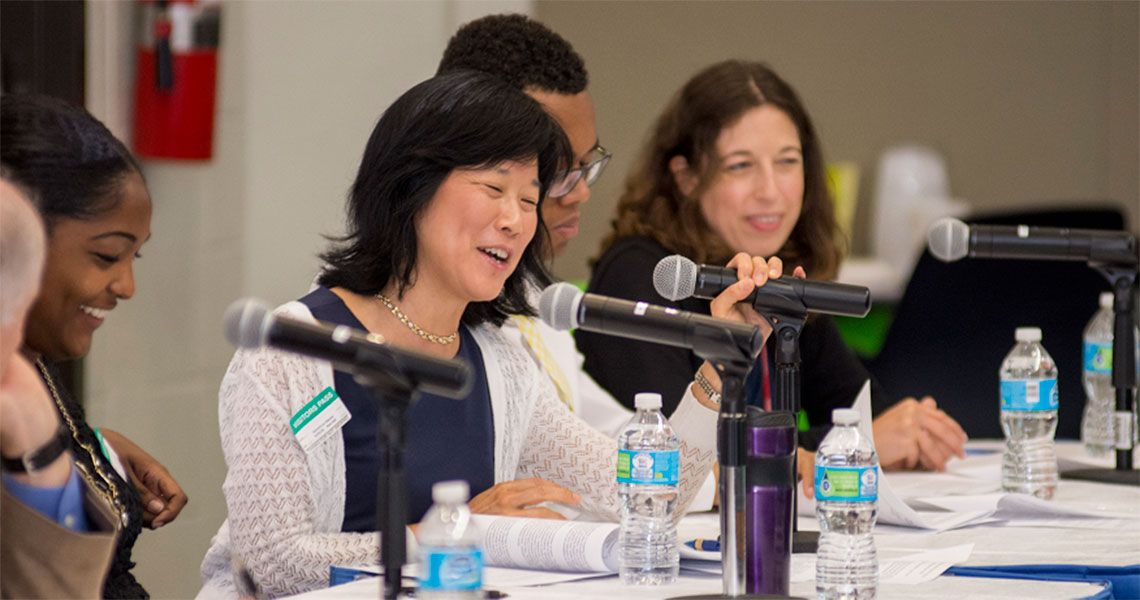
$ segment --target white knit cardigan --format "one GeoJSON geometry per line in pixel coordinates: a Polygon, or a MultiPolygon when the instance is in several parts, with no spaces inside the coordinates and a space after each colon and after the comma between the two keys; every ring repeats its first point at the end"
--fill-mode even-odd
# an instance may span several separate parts
{"type": "MultiPolygon", "coordinates": [[[[215,536],[201,566],[203,585],[199,598],[237,598],[234,567],[246,568],[263,594],[272,597],[298,593],[327,586],[330,565],[378,564],[379,534],[341,533],[346,493],[343,436],[331,435],[306,451],[299,445],[289,425],[291,415],[334,382],[332,364],[270,349],[239,350],[232,359],[219,391],[220,434],[228,471],[223,487],[229,516],[215,536]]],[[[494,419],[494,482],[541,476],[581,495],[583,510],[603,518],[617,520],[616,443],[579,420],[560,402],[552,384],[522,348],[493,325],[472,328],[483,357],[494,419]]],[[[671,422],[682,442],[680,515],[702,484],[714,458],[716,412],[701,406],[688,391],[671,422]]],[[[306,305],[292,301],[275,310],[276,314],[310,322],[314,320],[306,305]]]]}

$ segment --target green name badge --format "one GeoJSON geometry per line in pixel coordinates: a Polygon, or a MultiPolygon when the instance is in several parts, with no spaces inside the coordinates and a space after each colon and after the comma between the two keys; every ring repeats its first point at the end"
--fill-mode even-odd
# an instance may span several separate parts
{"type": "Polygon", "coordinates": [[[331,387],[327,387],[315,396],[298,410],[290,419],[290,427],[303,449],[308,450],[323,440],[328,436],[336,432],[352,418],[335,390],[331,387]]]}

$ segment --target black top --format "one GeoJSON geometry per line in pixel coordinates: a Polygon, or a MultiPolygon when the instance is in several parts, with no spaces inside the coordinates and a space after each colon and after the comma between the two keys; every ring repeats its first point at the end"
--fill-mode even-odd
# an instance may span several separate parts
{"type": "MultiPolygon", "coordinates": [[[[575,335],[577,346],[585,356],[584,369],[623,404],[632,408],[635,393],[656,392],[663,396],[663,409],[671,414],[678,405],[702,360],[689,350],[610,336],[579,330],[575,335]]],[[[800,337],[801,367],[801,405],[812,428],[800,435],[800,444],[813,451],[829,429],[832,409],[851,406],[865,381],[871,377],[865,367],[842,340],[832,318],[816,314],[805,324],[800,337]]],[[[588,292],[613,297],[643,301],[701,314],[710,314],[709,301],[691,298],[676,302],[667,300],[656,292],[652,280],[653,269],[662,258],[674,254],[653,240],[643,237],[630,237],[619,241],[602,256],[595,266],[588,288],[588,292]]],[[[749,405],[760,405],[763,395],[761,369],[752,369],[745,384],[749,405]]],[[[775,375],[775,342],[770,337],[766,346],[770,374],[775,375]]],[[[872,397],[878,403],[883,396],[876,383],[872,379],[872,397]]]]}
{"type": "MultiPolygon", "coordinates": [[[[407,515],[409,523],[418,523],[431,505],[431,489],[435,482],[458,479],[468,481],[472,497],[494,485],[494,431],[489,389],[480,349],[466,326],[460,326],[458,358],[468,361],[477,379],[465,399],[457,400],[429,394],[419,394],[408,413],[408,426],[404,460],[405,475],[408,494],[407,515]]],[[[348,373],[334,369],[334,387],[352,417],[342,428],[346,468],[345,514],[342,528],[343,532],[373,532],[377,530],[377,493],[380,473],[385,462],[378,440],[378,412],[375,398],[348,373]]],[[[308,307],[314,318],[331,324],[348,326],[363,331],[367,330],[338,296],[322,285],[300,300],[308,307]]]]}
{"type": "Polygon", "coordinates": [[[122,479],[101,453],[100,444],[93,430],[86,422],[83,409],[73,398],[63,385],[55,367],[42,361],[37,361],[38,372],[51,392],[59,410],[63,424],[71,430],[71,449],[78,464],[82,464],[93,477],[86,478],[89,484],[95,486],[118,500],[115,510],[118,515],[127,514],[126,526],[120,530],[114,555],[104,584],[102,597],[107,598],[149,598],[149,594],[135,578],[131,571],[135,564],[132,560],[132,548],[142,528],[143,509],[140,498],[132,485],[122,479]]]}

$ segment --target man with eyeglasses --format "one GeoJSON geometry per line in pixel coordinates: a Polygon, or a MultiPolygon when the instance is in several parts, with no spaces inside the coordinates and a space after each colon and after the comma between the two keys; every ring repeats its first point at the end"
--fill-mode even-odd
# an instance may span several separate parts
{"type": "MultiPolygon", "coordinates": [[[[587,87],[588,77],[582,59],[566,40],[539,22],[522,15],[493,15],[470,22],[459,29],[445,49],[437,74],[463,69],[477,70],[495,75],[524,91],[544,106],[549,114],[561,125],[571,144],[578,165],[548,191],[542,207],[542,217],[550,235],[553,258],[561,254],[578,233],[582,207],[589,199],[591,185],[601,176],[611,156],[598,142],[593,102],[587,87]]],[[[569,333],[554,330],[534,318],[514,317],[503,326],[518,332],[519,341],[553,381],[560,397],[581,418],[606,435],[615,435],[632,414],[581,370],[582,360],[569,333]]],[[[534,303],[540,290],[534,290],[534,303]]]]}

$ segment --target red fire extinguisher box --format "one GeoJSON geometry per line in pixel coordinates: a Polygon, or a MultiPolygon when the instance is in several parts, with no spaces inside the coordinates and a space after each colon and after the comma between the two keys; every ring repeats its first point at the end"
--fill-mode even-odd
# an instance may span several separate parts
{"type": "Polygon", "coordinates": [[[215,2],[198,2],[194,0],[155,1],[142,0],[143,32],[136,59],[134,134],[133,138],[135,154],[145,158],[198,160],[208,160],[212,155],[216,96],[217,62],[220,22],[220,6],[215,2]]]}

